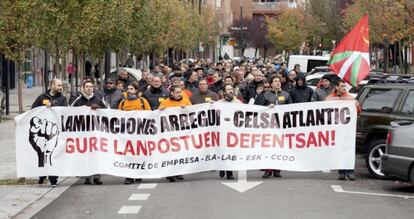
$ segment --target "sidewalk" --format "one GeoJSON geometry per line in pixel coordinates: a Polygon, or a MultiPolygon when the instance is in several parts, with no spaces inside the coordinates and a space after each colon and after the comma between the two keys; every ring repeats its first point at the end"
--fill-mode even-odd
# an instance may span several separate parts
{"type": "MultiPolygon", "coordinates": [[[[0,185],[0,219],[16,217],[20,213],[24,214],[24,210],[30,208],[31,205],[45,197],[47,198],[48,193],[54,193],[53,190],[69,188],[71,180],[66,183],[64,178],[60,178],[59,181],[64,183],[53,189],[47,185],[28,184],[24,185],[0,185]]],[[[3,183],[8,180],[13,181],[17,181],[16,170],[15,133],[15,128],[14,117],[18,115],[18,102],[17,89],[15,89],[10,91],[10,115],[5,118],[0,124],[0,181],[3,183]]],[[[30,110],[33,102],[43,91],[43,87],[39,86],[38,87],[28,88],[23,88],[23,101],[24,111],[30,110]]],[[[35,213],[37,209],[30,209],[35,213]]],[[[35,182],[36,180],[32,178],[31,182],[35,182]]],[[[26,214],[25,216],[30,216],[26,214]]]]}

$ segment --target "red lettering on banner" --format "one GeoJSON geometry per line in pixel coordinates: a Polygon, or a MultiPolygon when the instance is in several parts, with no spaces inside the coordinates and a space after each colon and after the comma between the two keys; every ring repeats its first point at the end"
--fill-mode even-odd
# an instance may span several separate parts
{"type": "Polygon", "coordinates": [[[254,148],[256,143],[260,143],[260,139],[261,135],[259,134],[252,134],[252,148],[254,148]]]}
{"type": "Polygon", "coordinates": [[[129,139],[126,143],[125,149],[123,153],[123,155],[129,154],[134,155],[135,155],[135,152],[131,141],[129,139]]]}
{"type": "Polygon", "coordinates": [[[75,151],[74,146],[73,142],[74,144],[74,140],[71,138],[67,138],[66,141],[66,153],[74,153],[75,151]]]}
{"type": "Polygon", "coordinates": [[[249,135],[251,134],[242,133],[240,136],[240,147],[243,148],[249,148],[249,135]]]}
{"type": "MultiPolygon", "coordinates": [[[[173,152],[178,152],[180,149],[180,145],[178,141],[180,140],[176,137],[172,137],[174,138],[171,138],[171,147],[173,152]]],[[[201,142],[200,140],[200,144],[201,146],[201,142]]]]}
{"type": "Polygon", "coordinates": [[[78,152],[83,153],[85,153],[87,150],[87,138],[83,138],[83,147],[81,150],[80,146],[81,148],[80,140],[78,137],[76,140],[77,148],[78,152]]]}
{"type": "Polygon", "coordinates": [[[156,148],[156,143],[152,141],[148,141],[147,143],[147,147],[149,151],[149,154],[152,155],[152,153],[156,148]]]}
{"type": "MultiPolygon", "coordinates": [[[[289,142],[288,144],[290,149],[292,149],[293,145],[292,138],[293,136],[294,138],[295,134],[286,134],[285,136],[288,138],[289,142]]],[[[284,146],[280,147],[283,148],[283,147],[284,146]]]]}
{"type": "Polygon", "coordinates": [[[118,155],[123,155],[123,153],[119,151],[118,150],[118,140],[114,140],[114,153],[118,155]]]}
{"type": "Polygon", "coordinates": [[[204,134],[204,143],[205,147],[210,147],[210,143],[209,145],[210,141],[210,135],[209,134],[211,133],[207,132],[205,133],[204,134]]]}
{"type": "Polygon", "coordinates": [[[108,152],[107,145],[107,139],[103,137],[98,138],[96,137],[91,137],[89,138],[67,138],[66,141],[66,153],[79,153],[81,154],[89,152],[108,152]]]}
{"type": "Polygon", "coordinates": [[[230,132],[228,132],[227,135],[227,144],[226,142],[227,147],[235,147],[238,143],[238,139],[237,134],[230,132]]]}
{"type": "Polygon", "coordinates": [[[90,146],[89,148],[90,152],[97,151],[98,151],[98,149],[96,145],[97,143],[97,139],[96,137],[92,137],[90,138],[89,139],[89,146],[90,146]]]}
{"type": "Polygon", "coordinates": [[[311,145],[317,147],[318,147],[317,144],[314,132],[310,132],[308,138],[307,143],[307,147],[308,149],[311,145]]]}
{"type": "Polygon", "coordinates": [[[108,152],[107,145],[107,139],[102,137],[100,139],[100,151],[104,152],[108,152]]]}
{"type": "Polygon", "coordinates": [[[268,147],[272,146],[270,144],[270,136],[271,138],[270,134],[263,134],[262,137],[262,147],[268,147]]]}
{"type": "Polygon", "coordinates": [[[147,149],[142,142],[143,141],[137,141],[137,145],[138,149],[137,151],[137,155],[141,155],[141,153],[142,151],[142,155],[145,155],[145,157],[148,153],[147,149]]]}
{"type": "Polygon", "coordinates": [[[306,142],[304,138],[305,134],[304,133],[300,133],[296,135],[296,140],[298,143],[296,145],[297,148],[303,148],[305,146],[306,142]]]}

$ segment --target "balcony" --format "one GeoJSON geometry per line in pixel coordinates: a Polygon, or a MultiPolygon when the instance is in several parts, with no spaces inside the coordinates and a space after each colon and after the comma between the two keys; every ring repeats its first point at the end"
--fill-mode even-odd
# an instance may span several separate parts
{"type": "Polygon", "coordinates": [[[293,2],[286,1],[282,2],[253,2],[252,5],[252,9],[254,14],[266,14],[271,13],[269,14],[278,13],[281,8],[289,8],[294,9],[292,8],[297,8],[298,5],[297,2],[293,2]]]}

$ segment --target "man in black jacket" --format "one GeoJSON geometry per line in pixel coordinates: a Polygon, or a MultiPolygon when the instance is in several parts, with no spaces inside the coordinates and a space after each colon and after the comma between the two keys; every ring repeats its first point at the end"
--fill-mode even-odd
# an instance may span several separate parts
{"type": "Polygon", "coordinates": [[[306,81],[305,75],[302,73],[301,73],[297,75],[295,79],[296,83],[294,88],[289,92],[292,98],[293,103],[311,102],[311,99],[313,94],[313,90],[309,87],[307,86],[306,81]]]}
{"type": "Polygon", "coordinates": [[[209,91],[210,90],[213,92],[217,93],[221,91],[224,85],[223,80],[222,82],[222,77],[220,72],[216,71],[213,75],[213,79],[214,83],[209,87],[209,91]]]}
{"type": "MultiPolygon", "coordinates": [[[[62,83],[60,79],[54,79],[51,81],[51,85],[50,90],[38,96],[32,105],[32,109],[41,106],[53,107],[56,106],[68,106],[68,104],[65,96],[62,95],[63,88],[62,83]]],[[[58,176],[48,176],[49,181],[54,188],[57,184],[58,176]]],[[[43,184],[45,179],[46,179],[46,176],[40,176],[38,182],[39,184],[43,184]]]]}
{"type": "MultiPolygon", "coordinates": [[[[268,91],[263,94],[261,94],[257,97],[255,101],[255,105],[260,105],[274,107],[275,105],[279,105],[288,104],[292,103],[292,100],[288,92],[282,90],[281,78],[278,76],[272,76],[269,81],[271,88],[272,89],[268,91]]],[[[281,177],[281,171],[277,169],[267,169],[262,177],[264,178],[268,178],[273,174],[274,177],[281,177]]]]}
{"type": "Polygon", "coordinates": [[[149,103],[152,110],[154,110],[158,109],[160,102],[164,100],[165,99],[167,99],[169,94],[167,90],[161,86],[161,78],[158,76],[154,76],[151,82],[151,84],[149,88],[144,92],[144,97],[149,103]]]}
{"type": "MultiPolygon", "coordinates": [[[[82,88],[81,93],[74,101],[71,105],[72,106],[88,106],[95,110],[96,109],[102,108],[106,108],[102,98],[94,94],[94,83],[91,81],[84,81],[82,85],[82,88]]],[[[93,183],[99,185],[103,184],[103,183],[100,179],[100,175],[94,175],[92,176],[83,178],[85,179],[84,184],[91,184],[91,178],[93,179],[93,183]]]]}

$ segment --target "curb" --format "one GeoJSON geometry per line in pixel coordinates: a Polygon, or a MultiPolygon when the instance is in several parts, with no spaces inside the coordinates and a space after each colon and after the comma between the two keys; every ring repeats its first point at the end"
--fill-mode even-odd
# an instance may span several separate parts
{"type": "MultiPolygon", "coordinates": [[[[78,178],[74,178],[66,177],[61,180],[61,181],[56,188],[50,187],[38,197],[32,201],[28,203],[22,208],[19,210],[8,215],[11,218],[31,218],[37,213],[57,198],[79,180],[78,178]]],[[[37,186],[39,187],[34,187],[37,188],[44,188],[44,186],[37,186]]]]}

